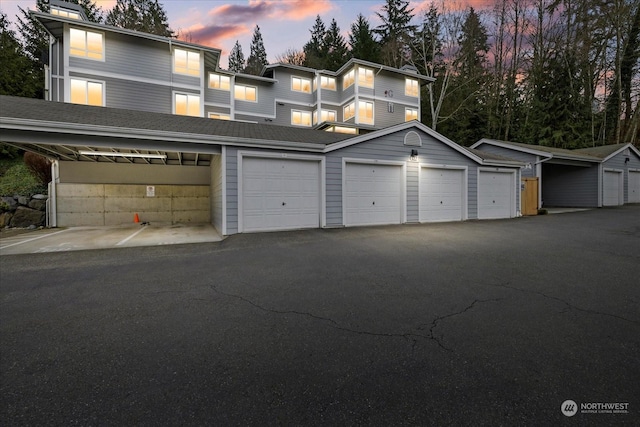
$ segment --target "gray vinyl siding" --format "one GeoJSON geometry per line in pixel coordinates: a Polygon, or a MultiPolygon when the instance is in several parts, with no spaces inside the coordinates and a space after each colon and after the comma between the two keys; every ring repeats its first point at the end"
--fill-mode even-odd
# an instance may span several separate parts
{"type": "Polygon", "coordinates": [[[205,106],[205,115],[204,113],[205,118],[209,118],[209,113],[215,113],[219,114],[230,115],[230,111],[229,108],[221,107],[209,106],[205,106]]]}
{"type": "Polygon", "coordinates": [[[625,164],[625,156],[622,151],[610,159],[603,163],[603,169],[615,169],[623,171],[624,178],[623,179],[623,199],[624,203],[629,203],[629,169],[640,169],[640,158],[631,151],[629,157],[629,162],[625,164]]]}
{"type": "Polygon", "coordinates": [[[237,153],[238,149],[235,147],[226,147],[226,154],[225,164],[226,168],[226,194],[227,234],[229,235],[238,233],[238,166],[237,168],[238,157],[237,153]]]}
{"type": "Polygon", "coordinates": [[[418,131],[422,139],[422,147],[418,147],[419,157],[419,162],[409,162],[410,147],[404,146],[404,137],[407,131],[403,131],[335,151],[326,154],[326,186],[327,226],[343,226],[342,209],[342,158],[374,160],[385,160],[406,162],[407,166],[406,199],[407,222],[418,222],[419,214],[418,193],[419,195],[418,168],[421,163],[464,166],[468,166],[468,214],[470,219],[477,218],[477,163],[427,134],[422,132],[418,131]]]}
{"type": "Polygon", "coordinates": [[[597,207],[599,203],[598,198],[598,182],[599,168],[597,164],[593,164],[589,167],[572,166],[546,163],[543,163],[542,176],[542,197],[543,207],[597,207]]]}
{"type": "Polygon", "coordinates": [[[222,223],[223,224],[222,216],[223,210],[223,181],[222,176],[223,172],[222,163],[222,155],[214,155],[211,160],[211,178],[210,187],[211,193],[210,197],[211,203],[211,213],[212,223],[218,232],[222,235],[223,231],[222,223]]]}
{"type": "MultiPolygon", "coordinates": [[[[390,99],[387,103],[387,101],[376,100],[374,104],[374,110],[375,126],[378,128],[384,128],[396,124],[401,123],[405,121],[405,111],[406,105],[394,102],[390,99]],[[389,113],[389,103],[393,103],[393,113],[389,113]]],[[[419,107],[412,107],[411,108],[419,109],[419,107]]]]}
{"type": "Polygon", "coordinates": [[[223,90],[216,89],[212,89],[207,87],[204,92],[204,101],[208,103],[224,104],[230,107],[231,99],[231,92],[223,90]]]}
{"type": "Polygon", "coordinates": [[[530,169],[521,168],[521,178],[536,177],[535,166],[537,156],[530,154],[495,146],[488,144],[483,144],[477,148],[487,153],[494,154],[507,158],[523,162],[527,164],[532,164],[530,169]]]}
{"type": "Polygon", "coordinates": [[[338,84],[339,79],[337,79],[336,85],[337,87],[335,91],[328,89],[320,89],[320,95],[322,103],[326,102],[333,103],[340,103],[341,99],[341,91],[338,89],[340,85],[338,84]]]}

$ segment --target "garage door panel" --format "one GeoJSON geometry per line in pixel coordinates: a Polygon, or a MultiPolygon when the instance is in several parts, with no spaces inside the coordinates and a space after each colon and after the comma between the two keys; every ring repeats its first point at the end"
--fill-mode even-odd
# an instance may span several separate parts
{"type": "Polygon", "coordinates": [[[243,162],[242,179],[243,177],[242,199],[243,205],[242,209],[243,231],[258,231],[281,230],[303,228],[315,228],[320,226],[320,162],[292,159],[279,159],[244,157],[243,162]]]}
{"type": "Polygon", "coordinates": [[[398,224],[402,222],[402,190],[403,170],[402,166],[390,165],[378,165],[351,163],[347,163],[345,174],[345,225],[367,225],[398,224]]]}
{"type": "Polygon", "coordinates": [[[454,221],[464,219],[464,214],[463,210],[464,204],[463,200],[464,194],[464,170],[456,169],[434,168],[429,167],[427,168],[422,168],[420,178],[420,222],[454,221]]]}
{"type": "Polygon", "coordinates": [[[510,218],[512,215],[512,208],[514,201],[513,190],[514,192],[513,173],[486,171],[479,172],[478,203],[478,219],[489,219],[510,218]]]}
{"type": "Polygon", "coordinates": [[[603,206],[617,206],[623,204],[621,198],[622,188],[621,184],[622,176],[622,172],[612,171],[604,171],[603,188],[603,206]]]}

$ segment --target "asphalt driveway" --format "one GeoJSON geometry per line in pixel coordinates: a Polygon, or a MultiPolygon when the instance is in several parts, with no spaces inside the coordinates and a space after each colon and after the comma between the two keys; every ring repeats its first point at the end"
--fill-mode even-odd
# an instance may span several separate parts
{"type": "Polygon", "coordinates": [[[3,256],[0,260],[0,425],[523,425],[637,425],[640,418],[640,205],[508,220],[238,235],[213,243],[3,256]],[[570,418],[562,414],[560,405],[568,399],[577,402],[577,413],[570,418]]]}

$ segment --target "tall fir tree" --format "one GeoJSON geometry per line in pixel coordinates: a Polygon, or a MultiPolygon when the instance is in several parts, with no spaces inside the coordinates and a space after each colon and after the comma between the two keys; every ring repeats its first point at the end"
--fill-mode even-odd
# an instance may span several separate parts
{"type": "MultiPolygon", "coordinates": [[[[44,65],[48,62],[49,44],[49,34],[43,26],[24,9],[19,6],[20,14],[16,16],[18,32],[20,36],[25,53],[31,62],[33,68],[32,73],[39,76],[40,83],[34,97],[39,98],[44,98],[44,65]]],[[[103,17],[101,8],[92,0],[71,0],[72,3],[81,5],[89,21],[98,23],[102,22],[103,17]]],[[[50,6],[48,0],[36,0],[36,10],[40,12],[50,13],[50,6]]]]}
{"type": "Polygon", "coordinates": [[[356,21],[351,26],[351,32],[349,35],[350,55],[354,58],[365,60],[377,63],[380,62],[380,45],[375,39],[372,31],[366,18],[361,14],[359,14],[356,21]]]}
{"type": "Polygon", "coordinates": [[[240,73],[244,71],[245,65],[245,61],[244,56],[241,45],[237,39],[235,43],[229,54],[228,61],[228,70],[236,73],[240,73]]]}
{"type": "Polygon", "coordinates": [[[34,73],[33,64],[27,56],[14,31],[10,29],[7,17],[4,13],[0,12],[0,63],[3,65],[0,68],[0,94],[34,98],[40,89],[41,90],[42,83],[39,75],[34,73]]]}
{"type": "Polygon", "coordinates": [[[169,26],[167,15],[162,5],[156,0],[117,0],[116,4],[107,14],[105,21],[106,24],[122,28],[168,37],[175,37],[175,33],[169,26]]]}
{"type": "Polygon", "coordinates": [[[311,68],[320,69],[324,68],[325,57],[326,53],[325,44],[326,27],[320,16],[317,15],[314,25],[310,31],[311,33],[311,39],[304,45],[303,50],[305,56],[304,65],[311,68]]]}
{"type": "Polygon", "coordinates": [[[340,33],[340,29],[335,19],[332,19],[329,29],[325,32],[324,43],[326,54],[325,53],[324,69],[335,71],[339,69],[344,64],[348,58],[348,51],[346,43],[343,36],[340,33]]]}
{"type": "Polygon", "coordinates": [[[260,74],[264,66],[268,65],[267,56],[259,26],[256,25],[250,47],[250,52],[244,72],[248,74],[256,75],[260,74]]]}
{"type": "Polygon", "coordinates": [[[413,9],[409,9],[409,0],[386,0],[385,4],[382,8],[382,13],[376,12],[377,16],[381,19],[382,24],[374,29],[374,33],[379,36],[379,40],[382,46],[382,62],[386,65],[398,68],[411,61],[411,41],[416,30],[416,26],[411,24],[413,17],[413,9]]]}

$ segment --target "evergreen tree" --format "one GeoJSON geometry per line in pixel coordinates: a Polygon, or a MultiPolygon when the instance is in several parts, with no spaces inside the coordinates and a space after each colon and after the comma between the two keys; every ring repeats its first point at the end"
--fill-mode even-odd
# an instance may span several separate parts
{"type": "Polygon", "coordinates": [[[230,52],[228,59],[228,70],[237,73],[242,73],[245,67],[245,61],[244,56],[241,45],[239,43],[237,39],[234,46],[230,52]]]}
{"type": "Polygon", "coordinates": [[[268,65],[267,56],[259,26],[256,25],[250,47],[250,54],[247,60],[247,64],[244,72],[248,74],[259,75],[265,65],[268,65]]]}
{"type": "Polygon", "coordinates": [[[168,37],[175,37],[174,31],[170,29],[166,13],[162,5],[156,0],[118,0],[112,10],[108,12],[105,21],[106,24],[122,28],[168,37]]]}
{"type": "Polygon", "coordinates": [[[325,68],[324,64],[326,52],[325,43],[326,28],[322,20],[318,14],[317,16],[314,25],[310,31],[311,33],[311,39],[304,45],[303,50],[305,57],[304,65],[311,68],[320,69],[325,68]]]}
{"type": "Polygon", "coordinates": [[[340,33],[340,29],[333,18],[329,28],[325,34],[324,40],[324,44],[326,52],[324,64],[324,68],[328,70],[335,71],[339,69],[344,64],[348,58],[348,51],[346,43],[343,36],[340,33]]]}
{"type": "Polygon", "coordinates": [[[379,36],[382,47],[382,59],[384,64],[390,66],[398,68],[404,64],[410,61],[411,51],[410,43],[416,30],[416,26],[411,24],[413,17],[413,9],[409,9],[409,0],[386,0],[386,4],[382,8],[383,13],[375,12],[382,21],[382,25],[378,26],[373,32],[379,36]]]}
{"type": "Polygon", "coordinates": [[[35,97],[38,92],[42,90],[42,82],[39,74],[34,73],[34,68],[32,63],[25,53],[14,32],[9,27],[9,23],[5,14],[0,11],[0,63],[3,65],[0,68],[0,94],[5,95],[28,97],[35,97]]]}
{"type": "Polygon", "coordinates": [[[380,62],[380,46],[374,38],[368,22],[362,14],[359,14],[355,23],[352,24],[351,28],[351,32],[349,36],[349,44],[351,48],[351,52],[350,53],[352,57],[377,63],[380,62]]]}

